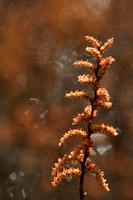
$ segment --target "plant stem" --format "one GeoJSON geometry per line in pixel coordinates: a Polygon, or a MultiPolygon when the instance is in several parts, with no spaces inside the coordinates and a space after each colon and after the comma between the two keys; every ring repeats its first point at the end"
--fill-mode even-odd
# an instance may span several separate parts
{"type": "MultiPolygon", "coordinates": [[[[80,183],[79,190],[80,196],[80,200],[84,200],[85,195],[84,194],[83,188],[84,180],[85,173],[84,168],[86,161],[86,160],[88,156],[87,152],[87,148],[86,147],[85,152],[84,159],[82,164],[81,165],[81,170],[80,183]]],[[[90,138],[91,134],[91,124],[93,116],[94,109],[93,102],[96,100],[97,96],[97,90],[94,90],[94,99],[91,103],[92,108],[90,120],[91,121],[89,125],[88,126],[88,136],[86,137],[90,138]]],[[[96,70],[95,75],[96,76],[98,83],[99,81],[98,75],[99,67],[99,63],[98,61],[97,72],[96,70]]]]}

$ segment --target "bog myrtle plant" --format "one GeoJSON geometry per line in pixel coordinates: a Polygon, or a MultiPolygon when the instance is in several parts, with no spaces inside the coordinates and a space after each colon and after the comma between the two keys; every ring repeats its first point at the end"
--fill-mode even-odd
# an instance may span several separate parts
{"type": "Polygon", "coordinates": [[[114,38],[109,39],[106,43],[103,44],[96,39],[89,36],[85,36],[85,40],[87,40],[92,46],[86,47],[86,52],[91,54],[94,58],[97,64],[92,63],[87,60],[87,61],[80,60],[75,62],[74,66],[84,67],[91,71],[95,75],[86,74],[78,76],[78,81],[82,84],[86,84],[91,85],[93,93],[92,95],[89,91],[83,91],[85,90],[80,91],[76,90],[75,92],[71,91],[70,93],[66,93],[65,97],[69,99],[73,99],[82,98],[88,102],[88,106],[86,106],[83,112],[78,114],[74,116],[72,125],[76,125],[80,123],[80,122],[84,122],[88,127],[88,131],[85,131],[80,128],[75,129],[71,129],[62,136],[60,140],[59,145],[60,146],[64,145],[67,141],[74,137],[78,136],[81,138],[81,142],[68,154],[66,154],[61,158],[59,158],[57,163],[55,163],[55,167],[52,170],[52,174],[54,178],[52,185],[56,187],[62,180],[68,178],[66,177],[75,176],[80,179],[79,188],[80,200],[84,200],[86,193],[83,191],[84,177],[86,173],[91,173],[95,174],[95,178],[101,187],[107,191],[110,191],[109,187],[104,178],[104,173],[91,159],[87,159],[92,155],[93,142],[90,136],[95,133],[101,132],[110,135],[117,136],[118,134],[115,128],[106,124],[102,123],[98,124],[92,124],[93,120],[97,115],[98,109],[103,108],[110,108],[112,105],[108,91],[104,88],[100,88],[100,82],[108,71],[110,65],[116,60],[110,56],[103,58],[103,53],[113,44],[114,38]],[[77,166],[77,168],[71,167],[65,169],[65,166],[73,161],[77,166]]]}

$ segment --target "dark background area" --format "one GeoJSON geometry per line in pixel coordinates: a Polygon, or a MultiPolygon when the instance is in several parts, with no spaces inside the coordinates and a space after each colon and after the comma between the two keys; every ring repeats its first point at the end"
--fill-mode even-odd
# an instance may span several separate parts
{"type": "MultiPolygon", "coordinates": [[[[73,140],[62,148],[58,148],[58,143],[61,136],[72,127],[72,118],[76,113],[81,112],[86,105],[86,102],[81,100],[77,101],[68,100],[64,98],[65,93],[75,89],[87,88],[87,85],[81,86],[77,81],[77,75],[86,73],[86,70],[74,67],[73,64],[76,60],[84,59],[89,59],[93,61],[91,57],[85,53],[85,48],[89,45],[84,39],[85,35],[93,36],[104,42],[109,38],[114,37],[115,41],[111,48],[107,52],[104,56],[111,55],[117,60],[110,68],[109,72],[101,82],[101,86],[106,88],[109,92],[114,106],[108,110],[101,109],[98,117],[95,121],[106,123],[115,127],[119,131],[119,136],[115,137],[109,137],[105,135],[99,134],[93,136],[94,144],[93,160],[105,171],[105,176],[108,180],[111,191],[107,192],[102,190],[92,175],[86,175],[85,182],[85,190],[88,194],[87,200],[133,200],[133,136],[132,132],[133,112],[133,105],[132,101],[133,95],[133,53],[132,49],[133,45],[133,1],[129,0],[30,0],[0,0],[0,200],[20,200],[24,199],[29,200],[74,200],[79,199],[78,188],[79,179],[73,178],[70,180],[65,180],[54,190],[51,185],[52,178],[51,173],[52,168],[58,157],[62,157],[64,153],[69,152],[79,140],[73,140]]],[[[79,127],[83,127],[86,129],[85,125],[80,124],[79,127]]]]}

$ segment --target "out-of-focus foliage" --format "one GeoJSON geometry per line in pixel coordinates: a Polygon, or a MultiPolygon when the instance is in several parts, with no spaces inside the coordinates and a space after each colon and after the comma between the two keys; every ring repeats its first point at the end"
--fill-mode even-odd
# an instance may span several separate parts
{"type": "MultiPolygon", "coordinates": [[[[73,62],[80,59],[86,59],[87,55],[82,50],[89,44],[84,41],[84,35],[92,35],[105,42],[107,38],[111,37],[115,38],[114,44],[108,52],[117,60],[112,66],[107,76],[102,82],[102,86],[109,90],[113,102],[113,106],[110,111],[99,113],[99,121],[104,121],[116,127],[119,132],[119,136],[114,140],[100,134],[93,138],[96,144],[93,158],[106,172],[111,190],[111,192],[107,193],[101,190],[98,185],[91,176],[87,177],[85,181],[85,189],[88,193],[90,199],[126,199],[133,200],[133,192],[132,188],[133,182],[133,137],[132,132],[133,110],[133,105],[132,101],[133,95],[133,58],[132,54],[133,32],[132,19],[133,15],[132,10],[133,2],[129,0],[65,0],[22,0],[1,0],[0,5],[0,108],[0,199],[8,200],[11,199],[19,200],[24,199],[40,200],[45,199],[52,200],[61,199],[65,200],[78,199],[78,184],[77,180],[73,178],[70,183],[62,183],[59,188],[55,190],[51,186],[51,169],[54,163],[67,149],[71,151],[71,146],[67,145],[62,153],[58,146],[58,142],[61,135],[71,127],[71,120],[74,114],[81,111],[84,107],[83,102],[70,102],[64,98],[65,93],[83,86],[77,84],[76,75],[85,73],[84,70],[73,67],[73,62]]],[[[72,142],[77,144],[76,139],[72,142]]]]}

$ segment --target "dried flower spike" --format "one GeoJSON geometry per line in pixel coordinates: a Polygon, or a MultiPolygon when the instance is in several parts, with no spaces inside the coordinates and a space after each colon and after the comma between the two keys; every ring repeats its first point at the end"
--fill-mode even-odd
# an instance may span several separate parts
{"type": "Polygon", "coordinates": [[[68,141],[66,140],[70,140],[68,139],[76,136],[80,136],[82,138],[86,138],[87,137],[87,133],[84,131],[81,130],[83,129],[73,129],[75,130],[71,130],[64,134],[63,137],[61,137],[59,145],[60,146],[65,143],[68,141]]]}
{"type": "Polygon", "coordinates": [[[100,47],[100,42],[96,39],[93,37],[89,36],[85,36],[85,40],[89,41],[92,45],[96,48],[100,47]]]}
{"type": "Polygon", "coordinates": [[[108,124],[104,124],[102,123],[98,125],[97,124],[93,125],[91,130],[93,134],[94,133],[100,132],[109,133],[111,135],[115,136],[119,135],[118,134],[116,130],[113,126],[109,126],[108,124]]]}
{"type": "Polygon", "coordinates": [[[84,67],[88,69],[93,72],[96,72],[97,68],[94,64],[87,61],[86,61],[80,60],[82,61],[77,61],[72,65],[77,66],[84,67]]]}
{"type": "Polygon", "coordinates": [[[65,154],[63,157],[58,159],[58,163],[55,163],[55,166],[52,171],[52,175],[55,177],[52,183],[53,186],[57,186],[62,180],[70,176],[75,176],[80,178],[79,192],[80,194],[80,200],[84,200],[86,194],[83,190],[83,186],[85,173],[95,173],[95,178],[98,182],[101,187],[107,191],[111,191],[110,190],[107,183],[103,176],[104,174],[96,164],[91,161],[89,163],[87,158],[91,159],[92,152],[93,148],[93,142],[90,137],[92,134],[100,132],[107,133],[110,135],[117,136],[118,134],[115,128],[106,124],[101,123],[92,125],[92,121],[97,115],[97,110],[102,107],[105,108],[110,108],[112,105],[108,91],[104,88],[100,88],[100,81],[108,71],[109,67],[116,60],[110,56],[105,58],[104,59],[102,54],[111,46],[114,40],[113,38],[109,39],[106,43],[102,45],[98,40],[90,36],[85,36],[85,39],[91,43],[93,47],[87,47],[85,50],[93,56],[97,63],[97,66],[90,62],[81,60],[74,63],[74,67],[75,66],[85,67],[95,75],[86,74],[78,76],[78,81],[82,84],[86,83],[91,86],[94,92],[94,95],[90,94],[89,91],[85,92],[84,90],[80,91],[76,90],[75,92],[71,91],[70,93],[66,93],[65,97],[69,99],[84,99],[90,104],[85,107],[84,111],[74,116],[72,125],[76,125],[80,123],[80,122],[84,122],[87,126],[88,132],[84,131],[80,128],[75,129],[71,130],[71,129],[62,136],[58,145],[61,146],[68,142],[72,138],[78,136],[80,137],[81,141],[69,154],[65,154]],[[75,162],[75,165],[80,165],[80,169],[71,167],[69,169],[65,169],[68,162],[71,163],[72,161],[75,162]]]}
{"type": "Polygon", "coordinates": [[[76,98],[74,99],[78,98],[82,98],[86,100],[93,101],[94,100],[92,96],[89,92],[87,93],[83,91],[80,91],[76,90],[75,92],[71,91],[70,93],[66,93],[65,97],[69,99],[73,99],[76,98]]]}
{"type": "Polygon", "coordinates": [[[111,39],[107,39],[109,40],[105,43],[104,44],[104,45],[100,47],[100,52],[103,53],[113,44],[114,40],[113,36],[111,39]]]}
{"type": "Polygon", "coordinates": [[[100,61],[102,58],[102,56],[100,52],[97,48],[92,47],[88,47],[87,46],[86,51],[92,54],[93,57],[94,55],[94,58],[98,61],[100,61]]]}
{"type": "Polygon", "coordinates": [[[104,173],[102,172],[101,171],[97,165],[92,162],[88,163],[86,163],[84,169],[87,174],[87,172],[94,173],[95,173],[96,177],[95,175],[95,178],[98,182],[101,187],[107,191],[111,191],[110,190],[107,183],[106,184],[106,179],[103,178],[104,173]]]}

